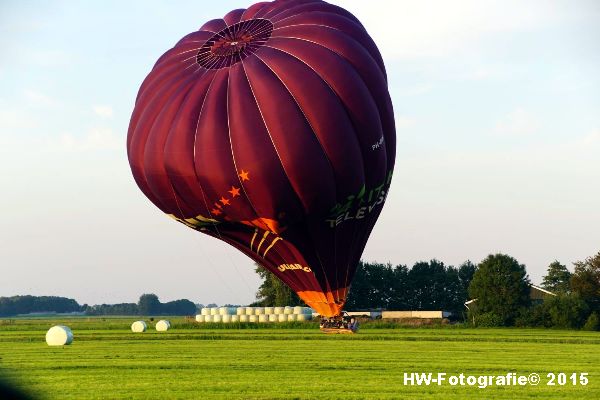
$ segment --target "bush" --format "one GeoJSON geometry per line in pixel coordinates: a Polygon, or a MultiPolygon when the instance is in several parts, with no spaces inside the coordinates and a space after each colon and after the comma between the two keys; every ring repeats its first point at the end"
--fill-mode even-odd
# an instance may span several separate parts
{"type": "Polygon", "coordinates": [[[568,295],[561,295],[549,298],[544,301],[544,305],[552,327],[571,329],[577,329],[583,326],[589,311],[587,304],[576,294],[572,294],[568,295]]]}
{"type": "Polygon", "coordinates": [[[600,319],[597,313],[593,312],[594,313],[591,313],[587,320],[582,329],[588,331],[596,331],[600,330],[600,319]]]}
{"type": "Polygon", "coordinates": [[[482,327],[495,327],[504,326],[504,318],[492,312],[488,312],[486,313],[479,314],[475,316],[475,326],[482,327]]]}

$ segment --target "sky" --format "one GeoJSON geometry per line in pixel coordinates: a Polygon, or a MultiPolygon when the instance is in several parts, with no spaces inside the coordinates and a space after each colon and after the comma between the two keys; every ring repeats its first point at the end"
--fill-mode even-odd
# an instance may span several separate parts
{"type": "MultiPolygon", "coordinates": [[[[468,260],[477,263],[491,253],[504,252],[526,265],[533,283],[539,283],[548,265],[555,260],[567,265],[600,252],[600,1],[507,0],[389,1],[331,0],[357,16],[378,45],[386,65],[397,128],[397,156],[395,172],[387,202],[363,254],[363,260],[410,265],[435,258],[453,266],[468,260]]],[[[142,293],[156,293],[163,302],[185,297],[197,303],[246,304],[254,300],[259,281],[250,259],[219,241],[193,231],[165,216],[144,197],[132,178],[126,155],[126,133],[137,90],[157,58],[186,34],[198,29],[204,22],[251,4],[245,1],[96,1],[15,1],[0,2],[0,297],[23,294],[67,296],[87,304],[135,302],[142,293]]]]}

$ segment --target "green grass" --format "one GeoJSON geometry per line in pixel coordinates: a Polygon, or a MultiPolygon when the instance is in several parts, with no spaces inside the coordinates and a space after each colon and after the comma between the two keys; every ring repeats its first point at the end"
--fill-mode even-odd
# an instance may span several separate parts
{"type": "Polygon", "coordinates": [[[443,400],[473,398],[600,399],[600,332],[588,332],[527,329],[473,329],[450,326],[390,329],[377,324],[367,325],[356,335],[323,335],[313,323],[305,324],[252,326],[240,325],[226,329],[221,325],[191,324],[181,319],[172,319],[173,329],[165,333],[152,331],[135,335],[128,330],[133,318],[75,318],[70,320],[56,321],[45,319],[0,321],[0,366],[6,378],[42,399],[365,399],[431,398],[443,400]],[[483,388],[453,386],[403,386],[403,373],[412,371],[455,374],[498,375],[513,372],[527,375],[535,371],[543,377],[539,386],[495,387],[483,388]],[[46,330],[55,323],[64,323],[74,329],[75,341],[71,346],[49,348],[43,340],[46,330]],[[546,374],[551,372],[589,372],[588,386],[546,386],[546,374]]]}

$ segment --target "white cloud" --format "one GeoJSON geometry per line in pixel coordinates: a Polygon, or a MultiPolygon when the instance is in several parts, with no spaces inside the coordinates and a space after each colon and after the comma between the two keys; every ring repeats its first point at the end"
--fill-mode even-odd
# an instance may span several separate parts
{"type": "Polygon", "coordinates": [[[521,108],[518,108],[510,113],[497,123],[494,129],[494,133],[500,135],[521,136],[533,134],[539,129],[539,123],[533,115],[521,108]]]}
{"type": "Polygon", "coordinates": [[[44,107],[55,107],[59,105],[59,101],[45,94],[35,90],[30,89],[26,89],[23,93],[24,97],[26,98],[30,105],[44,107]]]}
{"type": "Polygon", "coordinates": [[[524,2],[516,0],[495,1],[467,0],[446,1],[442,0],[376,2],[376,6],[364,0],[339,0],[333,2],[347,9],[359,18],[376,42],[386,60],[426,57],[441,57],[477,44],[483,35],[496,32],[528,31],[585,13],[584,9],[570,7],[566,3],[544,0],[537,0],[524,2]]]}
{"type": "Polygon", "coordinates": [[[108,105],[94,105],[93,108],[94,113],[99,116],[107,118],[112,118],[113,114],[113,110],[112,106],[108,105]]]}
{"type": "Polygon", "coordinates": [[[63,133],[58,141],[54,141],[54,147],[61,150],[82,152],[80,151],[109,150],[119,150],[123,148],[124,144],[114,133],[111,128],[91,128],[85,136],[81,138],[69,133],[63,133]]]}

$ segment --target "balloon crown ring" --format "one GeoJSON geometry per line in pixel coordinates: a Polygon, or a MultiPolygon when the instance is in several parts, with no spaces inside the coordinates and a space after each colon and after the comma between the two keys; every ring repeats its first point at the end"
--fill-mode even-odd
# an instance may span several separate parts
{"type": "Polygon", "coordinates": [[[256,51],[267,42],[271,35],[273,30],[273,25],[269,20],[258,18],[240,22],[227,27],[216,33],[209,39],[204,44],[197,53],[196,60],[197,64],[207,69],[219,69],[229,67],[241,61],[256,51]]]}

